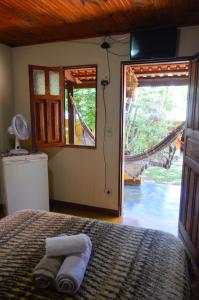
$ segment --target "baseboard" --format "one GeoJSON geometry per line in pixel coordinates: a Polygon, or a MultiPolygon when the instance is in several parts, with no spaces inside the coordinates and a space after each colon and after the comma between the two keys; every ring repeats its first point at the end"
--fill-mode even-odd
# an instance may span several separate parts
{"type": "Polygon", "coordinates": [[[78,209],[90,211],[98,213],[101,213],[106,215],[111,216],[119,217],[119,212],[117,210],[113,210],[111,209],[98,207],[86,205],[76,203],[60,201],[61,200],[50,199],[50,207],[57,206],[66,208],[70,209],[71,208],[76,209],[74,208],[78,209]]]}

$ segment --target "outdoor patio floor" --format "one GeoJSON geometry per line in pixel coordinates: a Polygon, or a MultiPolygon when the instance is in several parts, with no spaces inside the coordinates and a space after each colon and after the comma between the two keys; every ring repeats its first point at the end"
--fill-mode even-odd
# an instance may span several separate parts
{"type": "Polygon", "coordinates": [[[159,184],[152,182],[144,182],[140,185],[125,185],[124,190],[123,222],[125,224],[130,224],[136,226],[151,228],[169,232],[177,236],[178,228],[179,205],[180,199],[180,185],[159,184]]]}

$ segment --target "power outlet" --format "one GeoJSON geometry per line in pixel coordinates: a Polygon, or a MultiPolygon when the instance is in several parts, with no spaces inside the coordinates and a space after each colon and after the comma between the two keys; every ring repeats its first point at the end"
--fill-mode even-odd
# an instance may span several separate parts
{"type": "Polygon", "coordinates": [[[112,191],[112,189],[110,188],[106,188],[104,191],[105,194],[110,195],[111,195],[112,191]]]}

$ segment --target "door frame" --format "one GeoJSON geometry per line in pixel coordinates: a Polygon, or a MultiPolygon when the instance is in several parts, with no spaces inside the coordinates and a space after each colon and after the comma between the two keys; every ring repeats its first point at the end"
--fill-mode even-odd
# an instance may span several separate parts
{"type": "Polygon", "coordinates": [[[119,133],[119,166],[118,187],[118,216],[122,215],[123,204],[124,186],[123,182],[124,174],[124,165],[123,161],[124,153],[124,105],[125,80],[125,67],[129,65],[143,64],[158,63],[178,62],[182,61],[183,62],[190,62],[193,60],[194,56],[184,56],[182,57],[167,58],[145,59],[136,59],[128,61],[122,61],[120,65],[120,72],[121,76],[120,85],[121,83],[120,90],[120,106],[119,133]]]}

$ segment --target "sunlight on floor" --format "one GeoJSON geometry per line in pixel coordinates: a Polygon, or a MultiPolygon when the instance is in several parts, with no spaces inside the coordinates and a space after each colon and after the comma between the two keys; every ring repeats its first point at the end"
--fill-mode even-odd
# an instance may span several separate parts
{"type": "Polygon", "coordinates": [[[158,184],[149,182],[145,182],[138,186],[131,186],[125,185],[124,203],[123,214],[123,224],[129,224],[137,226],[151,228],[169,232],[177,236],[178,228],[179,203],[180,201],[180,186],[162,184],[158,184]]]}

